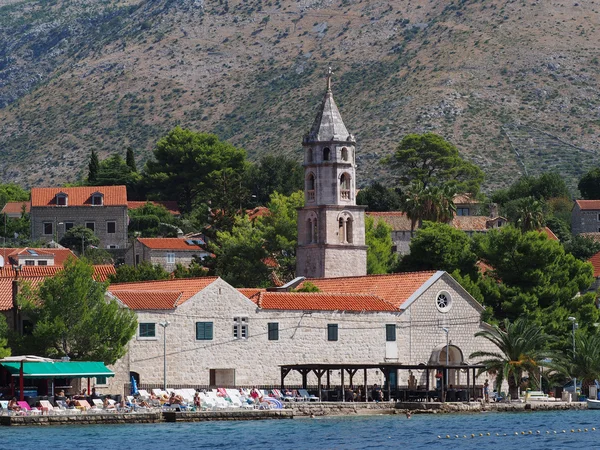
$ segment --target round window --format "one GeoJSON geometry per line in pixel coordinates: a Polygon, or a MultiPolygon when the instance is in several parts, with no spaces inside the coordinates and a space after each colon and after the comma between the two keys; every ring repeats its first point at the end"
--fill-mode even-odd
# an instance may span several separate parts
{"type": "Polygon", "coordinates": [[[448,292],[442,291],[440,292],[439,292],[436,299],[436,303],[437,309],[441,312],[448,312],[451,308],[452,304],[452,300],[450,295],[448,292]]]}

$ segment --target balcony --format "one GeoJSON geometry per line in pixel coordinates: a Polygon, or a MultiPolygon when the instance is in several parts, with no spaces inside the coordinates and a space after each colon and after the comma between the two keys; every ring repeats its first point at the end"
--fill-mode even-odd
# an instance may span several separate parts
{"type": "Polygon", "coordinates": [[[307,193],[307,197],[308,201],[315,201],[315,190],[308,190],[307,193]]]}
{"type": "Polygon", "coordinates": [[[349,201],[350,199],[350,190],[341,190],[340,196],[341,198],[341,200],[345,200],[349,201]]]}

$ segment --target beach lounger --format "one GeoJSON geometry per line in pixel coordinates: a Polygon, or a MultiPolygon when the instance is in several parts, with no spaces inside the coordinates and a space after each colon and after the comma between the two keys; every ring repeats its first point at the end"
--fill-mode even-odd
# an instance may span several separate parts
{"type": "Polygon", "coordinates": [[[270,406],[269,410],[270,409],[283,409],[283,404],[281,401],[271,397],[263,397],[263,403],[268,403],[270,406]]]}
{"type": "Polygon", "coordinates": [[[75,402],[76,408],[81,410],[82,411],[88,411],[92,409],[91,405],[89,404],[87,400],[76,400],[75,402]]]}
{"type": "Polygon", "coordinates": [[[23,411],[28,415],[37,415],[41,414],[41,411],[34,407],[30,407],[28,403],[24,401],[18,401],[17,403],[21,409],[23,411]]]}
{"type": "Polygon", "coordinates": [[[9,402],[7,401],[0,401],[0,414],[2,415],[6,415],[10,414],[10,410],[9,412],[8,407],[9,402]]]}
{"type": "Polygon", "coordinates": [[[303,389],[298,389],[298,392],[301,397],[306,401],[319,401],[319,398],[313,395],[309,394],[307,390],[303,389]]]}
{"type": "Polygon", "coordinates": [[[40,400],[40,402],[42,414],[43,415],[45,411],[48,415],[57,413],[59,411],[55,411],[55,409],[52,405],[48,400],[40,400]]]}
{"type": "Polygon", "coordinates": [[[224,398],[217,396],[216,390],[214,390],[206,393],[207,397],[213,400],[216,406],[216,408],[221,409],[225,409],[230,407],[229,403],[224,398]]]}
{"type": "Polygon", "coordinates": [[[278,389],[272,389],[271,391],[273,395],[272,396],[277,399],[281,401],[288,401],[288,402],[297,400],[296,399],[296,398],[292,396],[287,396],[281,393],[282,392],[278,389]]]}
{"type": "Polygon", "coordinates": [[[82,412],[82,410],[81,409],[73,408],[69,408],[64,400],[56,400],[55,402],[59,411],[62,413],[67,414],[77,414],[82,412]]]}
{"type": "Polygon", "coordinates": [[[216,403],[216,401],[211,397],[210,397],[206,394],[201,392],[199,395],[201,400],[201,403],[203,408],[213,410],[217,408],[216,403]]]}
{"type": "Polygon", "coordinates": [[[141,398],[147,401],[150,400],[151,396],[146,390],[140,389],[138,391],[140,398],[141,398]]]}

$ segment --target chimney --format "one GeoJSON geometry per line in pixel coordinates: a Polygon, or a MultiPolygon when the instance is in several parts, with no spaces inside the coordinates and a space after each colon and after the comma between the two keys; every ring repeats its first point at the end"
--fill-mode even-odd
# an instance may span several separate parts
{"type": "Polygon", "coordinates": [[[491,203],[490,206],[490,218],[494,218],[498,217],[498,204],[496,203],[491,203]]]}

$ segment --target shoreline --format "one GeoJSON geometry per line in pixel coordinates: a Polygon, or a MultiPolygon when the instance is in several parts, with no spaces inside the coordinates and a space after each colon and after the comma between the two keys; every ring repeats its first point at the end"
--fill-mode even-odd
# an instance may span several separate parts
{"type": "Polygon", "coordinates": [[[233,409],[213,411],[178,412],[157,410],[144,412],[31,415],[0,415],[0,426],[41,426],[64,425],[96,425],[143,423],[170,423],[218,421],[275,420],[305,418],[380,415],[405,415],[408,411],[412,414],[465,414],[481,412],[522,412],[576,410],[587,410],[587,402],[565,402],[553,401],[541,402],[534,401],[526,403],[514,402],[484,404],[480,402],[448,403],[426,402],[389,402],[367,403],[313,402],[287,403],[285,409],[267,410],[245,410],[233,409]]]}

